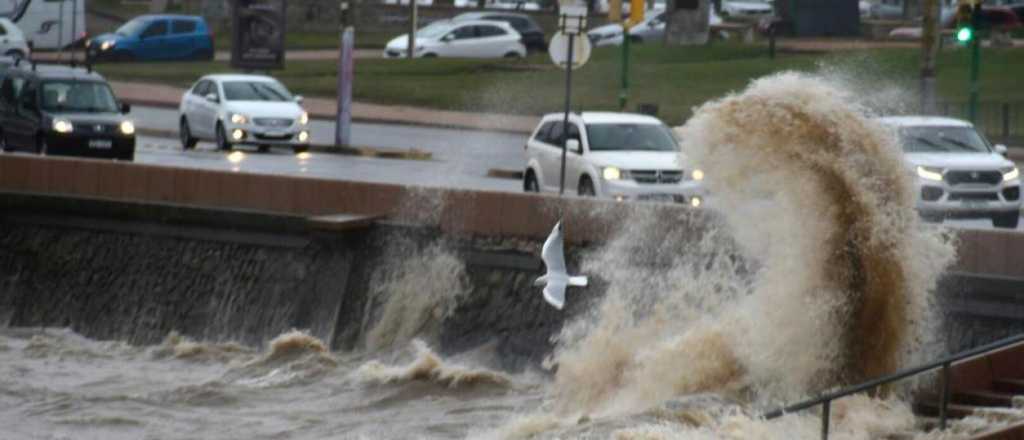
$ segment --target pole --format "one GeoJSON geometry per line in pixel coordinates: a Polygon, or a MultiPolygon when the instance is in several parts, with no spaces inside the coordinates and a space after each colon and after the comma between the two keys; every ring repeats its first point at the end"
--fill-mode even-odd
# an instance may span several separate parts
{"type": "Polygon", "coordinates": [[[563,195],[565,187],[565,174],[567,154],[567,150],[569,138],[569,117],[571,101],[571,81],[574,56],[574,46],[575,34],[568,34],[568,53],[566,71],[566,89],[564,113],[563,124],[563,141],[560,172],[560,185],[559,196],[563,195]]]}
{"type": "Polygon", "coordinates": [[[340,55],[338,63],[338,86],[336,126],[334,142],[336,146],[351,146],[352,116],[352,85],[354,77],[354,28],[348,25],[342,33],[340,55]]]}
{"type": "Polygon", "coordinates": [[[980,65],[980,36],[978,31],[979,19],[979,7],[975,5],[972,9],[971,19],[972,27],[974,34],[971,40],[970,80],[969,87],[969,118],[972,123],[976,123],[979,94],[979,90],[978,81],[980,65]]]}
{"type": "Polygon", "coordinates": [[[59,8],[58,8],[60,16],[58,22],[59,29],[58,30],[58,45],[59,53],[58,58],[63,59],[64,50],[63,37],[64,9],[64,5],[65,1],[61,0],[59,3],[59,8]]]}
{"type": "Polygon", "coordinates": [[[923,15],[921,49],[920,92],[920,114],[932,115],[936,113],[935,98],[936,60],[940,44],[939,23],[941,8],[939,0],[924,0],[923,9],[923,15]]]}
{"type": "Polygon", "coordinates": [[[623,24],[623,41],[621,55],[621,88],[619,98],[619,106],[620,110],[625,110],[627,103],[629,92],[629,73],[630,53],[629,22],[623,24]]]}
{"type": "Polygon", "coordinates": [[[407,58],[411,60],[414,56],[415,43],[418,17],[418,0],[410,0],[411,14],[409,36],[407,48],[407,58]]]}
{"type": "Polygon", "coordinates": [[[72,37],[71,42],[72,46],[71,51],[71,56],[73,60],[75,57],[75,49],[74,45],[77,39],[77,6],[78,0],[72,0],[72,37]]]}

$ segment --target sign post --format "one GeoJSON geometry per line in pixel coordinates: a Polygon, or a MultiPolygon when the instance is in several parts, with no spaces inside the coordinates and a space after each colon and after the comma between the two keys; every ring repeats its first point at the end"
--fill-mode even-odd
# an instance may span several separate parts
{"type": "Polygon", "coordinates": [[[354,30],[351,26],[347,26],[342,34],[340,54],[338,63],[337,106],[335,141],[335,146],[351,146],[352,110],[352,84],[354,76],[353,72],[354,30]]]}
{"type": "Polygon", "coordinates": [[[587,12],[586,6],[562,6],[559,21],[559,32],[554,36],[549,44],[549,54],[555,64],[566,69],[565,103],[563,125],[562,153],[560,171],[560,186],[559,194],[563,196],[565,187],[565,173],[567,153],[569,138],[569,116],[571,105],[571,92],[572,70],[582,66],[589,59],[591,48],[589,40],[582,35],[586,26],[587,12]]]}
{"type": "Polygon", "coordinates": [[[233,68],[245,70],[261,70],[280,69],[284,68],[285,54],[286,0],[233,0],[233,23],[231,64],[233,68]]]}

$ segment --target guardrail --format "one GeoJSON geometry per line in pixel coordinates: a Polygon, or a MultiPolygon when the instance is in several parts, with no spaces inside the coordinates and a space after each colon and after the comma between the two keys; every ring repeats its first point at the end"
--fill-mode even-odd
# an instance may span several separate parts
{"type": "Polygon", "coordinates": [[[941,368],[941,394],[939,410],[939,430],[945,430],[947,422],[947,410],[950,394],[950,388],[949,371],[952,364],[959,361],[998,350],[1014,344],[1024,342],[1024,334],[999,340],[973,349],[968,350],[922,365],[910,368],[866,382],[823,395],[806,401],[765,413],[763,417],[768,420],[780,417],[787,414],[822,405],[822,439],[828,439],[829,429],[830,407],[833,400],[874,389],[880,386],[933,370],[941,368]]]}
{"type": "MultiPolygon", "coordinates": [[[[1016,102],[981,102],[978,106],[977,118],[975,125],[993,141],[1000,142],[1015,146],[1024,146],[1024,101],[1016,102]]],[[[968,104],[964,102],[940,102],[937,106],[938,112],[943,115],[967,120],[969,112],[968,104]]]]}

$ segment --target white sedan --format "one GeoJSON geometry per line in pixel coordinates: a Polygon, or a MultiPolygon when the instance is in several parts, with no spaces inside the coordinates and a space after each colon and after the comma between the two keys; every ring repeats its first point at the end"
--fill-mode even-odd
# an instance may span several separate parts
{"type": "MultiPolygon", "coordinates": [[[[452,21],[446,20],[432,23],[417,31],[414,47],[414,56],[427,58],[436,57],[491,58],[517,58],[526,56],[526,49],[521,40],[521,35],[505,22],[482,20],[452,21]]],[[[408,48],[409,35],[405,34],[395,38],[386,45],[384,56],[388,58],[405,58],[408,48]]]]}
{"type": "Polygon", "coordinates": [[[179,110],[179,131],[184,150],[193,149],[199,140],[212,140],[220,150],[229,150],[235,145],[256,145],[261,152],[269,150],[272,146],[289,146],[297,152],[307,149],[309,139],[309,114],[301,107],[302,97],[293,95],[278,81],[270,77],[259,75],[218,74],[203,76],[183,95],[179,110]]]}

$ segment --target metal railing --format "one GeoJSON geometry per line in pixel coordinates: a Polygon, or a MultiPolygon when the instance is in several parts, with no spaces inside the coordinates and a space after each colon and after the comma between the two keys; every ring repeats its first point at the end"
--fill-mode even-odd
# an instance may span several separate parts
{"type": "Polygon", "coordinates": [[[951,364],[972,357],[988,353],[1017,343],[1024,342],[1024,334],[1022,334],[993,342],[970,350],[964,351],[930,363],[910,368],[866,382],[836,391],[799,403],[765,413],[763,417],[768,420],[820,405],[822,406],[822,439],[828,439],[829,429],[830,407],[833,400],[870,390],[883,385],[933,370],[941,368],[941,394],[939,410],[939,430],[945,430],[947,419],[947,411],[950,395],[950,387],[949,374],[951,364]]]}
{"type": "MultiPolygon", "coordinates": [[[[975,124],[979,131],[984,132],[991,141],[1008,144],[1012,146],[1024,146],[1024,102],[1017,101],[1015,102],[981,102],[978,106],[975,124]]],[[[963,119],[967,119],[969,115],[969,108],[967,103],[961,102],[938,102],[936,109],[940,115],[963,119]]]]}

